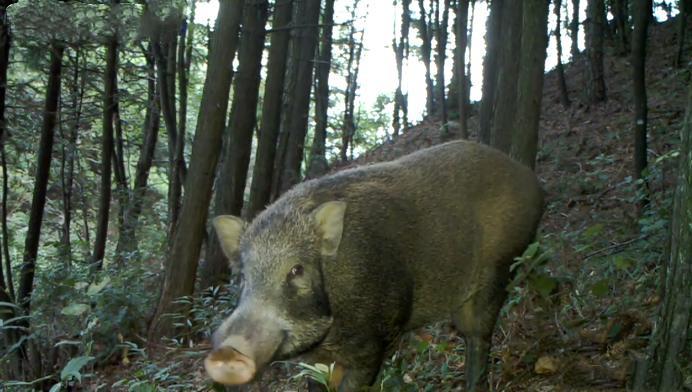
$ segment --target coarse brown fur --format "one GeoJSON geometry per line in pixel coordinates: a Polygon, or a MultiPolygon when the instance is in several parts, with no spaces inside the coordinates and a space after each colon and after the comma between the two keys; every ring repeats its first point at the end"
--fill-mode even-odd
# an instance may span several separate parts
{"type": "Polygon", "coordinates": [[[353,390],[373,382],[381,364],[385,350],[403,332],[440,320],[451,319],[465,337],[467,345],[467,386],[469,390],[487,389],[486,364],[490,340],[499,310],[505,299],[510,265],[533,239],[542,211],[542,191],[533,172],[494,149],[470,142],[456,141],[423,150],[390,162],[355,168],[298,185],[256,218],[243,234],[240,252],[268,252],[251,262],[244,261],[243,270],[270,281],[284,276],[283,258],[300,260],[302,251],[313,256],[304,258],[318,260],[321,283],[319,289],[325,291],[332,323],[325,335],[308,350],[316,360],[340,365],[346,370],[339,390],[353,390]],[[311,222],[313,210],[331,201],[344,201],[343,234],[334,257],[315,257],[320,235],[311,222]]]}

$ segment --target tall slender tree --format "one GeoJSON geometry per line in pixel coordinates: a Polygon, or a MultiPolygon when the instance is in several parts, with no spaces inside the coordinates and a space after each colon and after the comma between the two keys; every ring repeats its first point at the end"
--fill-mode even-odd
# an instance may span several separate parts
{"type": "Polygon", "coordinates": [[[116,119],[116,112],[117,90],[118,44],[116,36],[108,40],[106,51],[106,66],[104,74],[103,113],[102,125],[101,166],[101,188],[99,200],[99,209],[97,217],[97,229],[91,261],[92,266],[96,269],[101,269],[105,253],[108,230],[111,196],[112,174],[112,157],[114,146],[114,123],[116,119]]]}
{"type": "Polygon", "coordinates": [[[522,52],[522,18],[523,0],[517,0],[503,3],[501,39],[497,69],[497,84],[494,99],[494,109],[491,129],[490,144],[501,151],[509,153],[512,142],[512,134],[515,128],[515,118],[517,103],[517,81],[520,70],[520,60],[522,52]]]}
{"type": "Polygon", "coordinates": [[[301,27],[294,30],[292,49],[292,53],[294,64],[291,87],[288,96],[289,107],[283,120],[283,126],[287,136],[283,151],[281,151],[278,168],[281,168],[274,174],[279,176],[277,185],[275,189],[275,198],[282,194],[300,181],[305,139],[307,132],[310,102],[313,78],[314,61],[319,35],[318,23],[320,12],[320,0],[305,0],[296,4],[297,10],[297,24],[301,27]]]}
{"type": "Polygon", "coordinates": [[[580,53],[579,48],[579,33],[580,19],[579,15],[580,11],[580,0],[571,0],[572,4],[572,16],[569,25],[571,43],[571,47],[570,51],[572,59],[576,59],[580,53]]]}
{"type": "Polygon", "coordinates": [[[556,20],[556,26],[554,31],[555,41],[556,41],[557,61],[556,70],[558,78],[558,86],[560,93],[560,98],[562,105],[566,108],[570,106],[570,102],[562,59],[563,54],[561,29],[562,19],[561,13],[562,7],[562,0],[555,0],[554,5],[554,12],[556,20]]]}
{"type": "Polygon", "coordinates": [[[491,132],[492,120],[495,104],[495,97],[497,86],[498,74],[497,70],[500,55],[501,41],[503,1],[491,1],[486,26],[486,50],[483,62],[483,74],[482,97],[479,119],[479,141],[485,144],[490,144],[491,140],[491,132]]]}
{"type": "Polygon", "coordinates": [[[261,119],[258,134],[258,141],[253,172],[249,204],[246,210],[246,215],[251,218],[261,211],[270,202],[272,190],[272,179],[274,175],[274,164],[276,157],[280,123],[282,111],[282,102],[290,37],[290,32],[289,28],[292,18],[293,0],[277,0],[275,4],[269,50],[261,119]]]}
{"type": "Polygon", "coordinates": [[[146,193],[150,170],[152,165],[160,127],[160,107],[159,86],[156,80],[155,60],[152,46],[150,42],[147,47],[143,49],[147,70],[147,104],[142,133],[143,137],[134,177],[134,183],[125,213],[123,224],[120,228],[116,250],[116,256],[119,263],[125,261],[138,247],[136,232],[143,206],[144,197],[146,193]]]}
{"type": "MultiPolygon", "coordinates": [[[[64,49],[62,43],[54,42],[50,48],[50,64],[41,132],[39,143],[33,193],[21,268],[17,300],[26,315],[30,315],[31,300],[33,292],[37,258],[43,219],[43,214],[46,202],[47,189],[51,166],[54,137],[54,131],[57,123],[62,74],[62,60],[64,49]]],[[[32,377],[39,373],[40,367],[40,359],[33,356],[39,354],[29,346],[24,338],[28,335],[30,319],[26,317],[19,322],[20,329],[15,330],[12,334],[13,343],[18,344],[16,349],[17,357],[16,365],[19,375],[28,378],[32,377]]]]}
{"type": "Polygon", "coordinates": [[[442,10],[441,19],[438,15],[441,1],[437,0],[436,15],[436,26],[435,30],[436,40],[436,54],[435,58],[436,66],[436,86],[437,90],[436,99],[438,108],[442,123],[443,133],[447,132],[448,122],[445,75],[446,52],[448,37],[449,11],[450,7],[450,0],[443,0],[442,5],[442,10]]]}
{"type": "Polygon", "coordinates": [[[466,51],[468,43],[468,35],[469,27],[468,22],[469,0],[457,0],[455,10],[455,36],[456,40],[455,45],[455,64],[453,68],[455,73],[456,81],[457,102],[459,119],[460,134],[462,138],[467,139],[469,135],[468,124],[468,119],[469,115],[468,111],[469,103],[468,89],[469,81],[466,71],[466,51]]]}
{"type": "Polygon", "coordinates": [[[640,208],[647,204],[648,199],[646,195],[648,190],[643,173],[647,165],[647,135],[648,115],[646,81],[646,46],[648,25],[651,17],[652,0],[640,0],[635,2],[633,9],[634,29],[632,36],[632,49],[631,56],[633,85],[634,121],[634,169],[633,178],[642,181],[645,196],[640,203],[640,208]]]}
{"type": "MultiPolygon", "coordinates": [[[[268,18],[268,0],[257,0],[244,3],[242,29],[238,53],[239,67],[234,79],[233,96],[223,159],[219,171],[215,193],[215,215],[241,215],[244,201],[244,194],[251,152],[253,132],[256,124],[256,113],[260,83],[261,60],[263,55],[266,32],[265,26],[268,18]]],[[[227,282],[230,272],[227,261],[216,236],[211,235],[207,247],[206,262],[200,273],[201,287],[216,286],[227,282]]]]}
{"type": "Polygon", "coordinates": [[[195,192],[185,192],[178,225],[186,230],[176,230],[165,267],[162,290],[154,317],[150,326],[149,334],[152,342],[159,337],[173,332],[173,322],[163,315],[185,309],[174,302],[179,297],[192,294],[196,275],[197,266],[206,224],[213,183],[227,111],[232,75],[229,65],[233,63],[237,46],[239,28],[244,2],[240,0],[221,0],[210,50],[207,72],[202,95],[190,164],[190,175],[186,176],[186,188],[195,192]]]}
{"type": "Polygon", "coordinates": [[[73,204],[73,194],[75,171],[75,163],[79,131],[81,125],[85,88],[87,79],[85,75],[86,67],[85,59],[80,48],[75,48],[74,57],[70,57],[73,74],[70,86],[70,95],[69,102],[71,119],[67,124],[60,126],[61,152],[61,160],[60,175],[62,195],[63,218],[60,236],[61,250],[60,248],[61,257],[67,266],[71,265],[72,253],[71,235],[73,204]]]}
{"type": "Polygon", "coordinates": [[[433,33],[428,22],[430,18],[426,10],[424,0],[418,0],[419,12],[420,13],[419,18],[418,28],[420,36],[422,42],[421,47],[421,56],[425,69],[426,101],[426,111],[428,115],[432,115],[435,111],[434,104],[434,94],[433,81],[431,75],[432,42],[433,33]]]}
{"type": "Polygon", "coordinates": [[[176,116],[176,72],[179,68],[178,59],[178,35],[185,29],[184,20],[181,14],[176,11],[171,11],[162,18],[150,13],[145,13],[151,26],[151,35],[156,62],[157,76],[159,85],[161,114],[167,131],[169,165],[168,170],[168,221],[169,227],[168,232],[169,242],[172,241],[181,206],[182,188],[186,173],[186,167],[183,154],[184,140],[180,138],[178,120],[176,116]]]}
{"type": "Polygon", "coordinates": [[[586,40],[586,49],[588,57],[588,79],[587,84],[588,98],[591,103],[598,103],[606,100],[606,88],[604,74],[604,33],[605,9],[604,0],[587,0],[586,40]]]}
{"type": "MultiPolygon", "coordinates": [[[[0,2],[0,153],[2,161],[3,176],[2,215],[2,223],[3,227],[2,236],[2,244],[3,250],[8,247],[8,240],[7,233],[4,229],[6,225],[6,201],[8,189],[7,185],[7,175],[6,166],[4,162],[4,149],[7,127],[5,116],[6,106],[7,76],[10,60],[11,34],[9,19],[6,8],[17,0],[5,1],[0,2]]],[[[0,295],[4,297],[0,301],[7,302],[14,302],[14,292],[11,263],[8,252],[3,251],[0,255],[0,271],[5,267],[3,279],[0,283],[0,295]]],[[[0,315],[0,319],[4,319],[3,315],[0,315]]]]}
{"type": "Polygon", "coordinates": [[[351,156],[353,152],[353,139],[357,130],[356,119],[356,112],[355,99],[357,94],[358,86],[359,65],[362,51],[364,30],[360,31],[360,38],[356,38],[356,33],[355,26],[351,25],[349,39],[349,52],[347,64],[347,85],[344,94],[344,107],[343,118],[342,141],[340,152],[340,157],[342,161],[347,161],[349,157],[348,153],[350,148],[351,156]]]}
{"type": "Polygon", "coordinates": [[[393,47],[395,54],[395,59],[397,71],[397,88],[395,93],[393,123],[392,121],[394,136],[399,135],[402,125],[404,129],[408,127],[408,110],[407,97],[403,92],[403,69],[405,60],[408,58],[409,46],[410,14],[410,8],[411,0],[402,0],[402,7],[400,31],[398,43],[395,36],[393,40],[393,47]]]}
{"type": "Polygon", "coordinates": [[[543,92],[544,68],[548,41],[547,26],[550,0],[524,0],[520,61],[521,69],[518,75],[516,104],[515,129],[512,138],[511,156],[530,167],[534,168],[537,150],[540,117],[543,92]]]}
{"type": "Polygon", "coordinates": [[[677,48],[676,55],[674,61],[674,66],[678,68],[682,67],[684,60],[683,62],[685,43],[685,38],[687,26],[687,20],[692,12],[692,1],[688,0],[678,0],[678,12],[679,10],[678,19],[677,44],[677,48]]]}
{"type": "Polygon", "coordinates": [[[332,61],[332,33],[334,21],[334,0],[325,0],[325,5],[322,16],[322,31],[320,42],[319,52],[315,75],[315,124],[314,135],[307,170],[307,177],[314,178],[326,173],[328,168],[325,154],[328,120],[329,94],[329,77],[332,61]]]}
{"type": "Polygon", "coordinates": [[[626,55],[630,50],[630,26],[628,21],[629,17],[629,0],[613,0],[611,3],[611,13],[613,14],[614,18],[618,51],[620,55],[626,55]]]}

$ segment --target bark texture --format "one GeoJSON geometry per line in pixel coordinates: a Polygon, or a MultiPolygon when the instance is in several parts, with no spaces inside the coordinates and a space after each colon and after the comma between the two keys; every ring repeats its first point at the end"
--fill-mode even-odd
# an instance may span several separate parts
{"type": "Polygon", "coordinates": [[[290,109],[286,114],[283,122],[287,138],[285,146],[278,166],[281,170],[277,173],[280,177],[275,191],[275,199],[301,180],[301,167],[303,158],[305,138],[307,131],[315,55],[319,36],[318,24],[320,12],[320,0],[306,0],[298,5],[297,20],[300,27],[294,30],[292,53],[295,62],[292,89],[287,92],[290,105],[290,109]]]}
{"type": "Polygon", "coordinates": [[[588,57],[588,79],[587,84],[588,98],[590,103],[598,103],[606,100],[606,88],[604,76],[604,33],[605,9],[604,0],[587,0],[587,7],[586,36],[586,49],[588,57]]]}
{"type": "Polygon", "coordinates": [[[174,333],[173,320],[162,317],[166,314],[184,311],[185,308],[174,303],[177,298],[192,294],[201,247],[205,232],[208,210],[228,105],[229,92],[232,76],[232,66],[238,42],[238,34],[243,5],[243,0],[221,0],[220,6],[210,50],[207,73],[204,85],[190,163],[190,174],[186,178],[186,188],[195,190],[185,194],[178,223],[185,230],[176,230],[173,239],[164,274],[164,280],[158,305],[149,332],[151,342],[155,341],[161,336],[174,333]]]}
{"type": "MultiPolygon", "coordinates": [[[[242,29],[238,56],[239,62],[238,70],[234,78],[233,97],[227,135],[226,150],[218,174],[215,196],[215,214],[240,216],[243,207],[247,176],[251,153],[253,132],[256,124],[256,113],[260,83],[260,72],[266,32],[265,27],[268,16],[268,0],[263,0],[246,2],[244,7],[242,29]]],[[[230,271],[228,262],[215,235],[210,235],[207,247],[206,261],[200,271],[201,287],[217,286],[229,281],[230,271]]]]}
{"type": "Polygon", "coordinates": [[[261,120],[258,134],[258,144],[255,158],[249,203],[246,212],[247,217],[251,218],[258,214],[270,202],[272,190],[272,179],[274,175],[274,163],[276,158],[278,137],[282,112],[282,98],[284,90],[290,35],[289,27],[292,17],[293,0],[278,0],[275,5],[269,51],[261,120]]]}
{"type": "Polygon", "coordinates": [[[329,75],[331,70],[332,56],[332,33],[334,21],[334,0],[326,0],[322,18],[322,34],[320,40],[320,45],[317,65],[315,73],[315,125],[313,141],[311,147],[309,160],[306,177],[311,178],[315,178],[320,176],[327,172],[328,168],[325,147],[327,134],[328,120],[329,94],[329,75]]]}
{"type": "Polygon", "coordinates": [[[511,156],[518,161],[534,169],[538,142],[539,124],[543,91],[544,69],[548,39],[547,29],[548,19],[548,12],[550,0],[524,0],[521,52],[520,58],[521,66],[517,83],[517,101],[515,121],[515,129],[512,139],[511,156]]]}

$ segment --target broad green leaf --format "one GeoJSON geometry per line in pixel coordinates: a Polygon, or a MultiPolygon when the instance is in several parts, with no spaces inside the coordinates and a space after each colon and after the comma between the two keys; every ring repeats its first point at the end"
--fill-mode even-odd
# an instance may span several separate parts
{"type": "Polygon", "coordinates": [[[78,316],[84,313],[90,309],[90,306],[86,304],[77,303],[73,304],[72,304],[65,307],[61,310],[61,314],[71,316],[78,316]]]}
{"type": "Polygon", "coordinates": [[[16,309],[20,309],[21,308],[17,305],[9,302],[4,302],[0,301],[0,307],[7,307],[16,309]]]}
{"type": "Polygon", "coordinates": [[[79,356],[71,359],[65,366],[62,370],[60,374],[60,379],[63,381],[68,381],[73,376],[77,381],[81,382],[81,375],[80,371],[85,365],[95,358],[91,356],[79,356]]]}
{"type": "Polygon", "coordinates": [[[98,283],[94,283],[90,285],[87,291],[87,295],[88,295],[92,296],[97,294],[107,286],[110,282],[110,278],[106,276],[98,283]]]}

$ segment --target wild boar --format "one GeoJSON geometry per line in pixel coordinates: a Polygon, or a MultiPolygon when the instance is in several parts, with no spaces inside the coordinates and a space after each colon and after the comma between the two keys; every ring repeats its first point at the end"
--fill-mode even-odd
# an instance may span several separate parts
{"type": "Polygon", "coordinates": [[[510,265],[533,239],[542,211],[542,192],[534,172],[494,149],[470,142],[455,141],[416,152],[393,161],[355,168],[299,184],[266,209],[249,226],[238,217],[220,216],[212,221],[226,255],[244,277],[238,307],[212,335],[213,350],[205,360],[205,368],[213,380],[225,384],[247,384],[271,361],[306,355],[315,362],[334,363],[344,372],[337,382],[339,391],[352,391],[374,383],[387,349],[404,332],[440,320],[450,319],[466,341],[466,389],[471,391],[487,389],[487,362],[492,332],[505,297],[510,265]]]}

